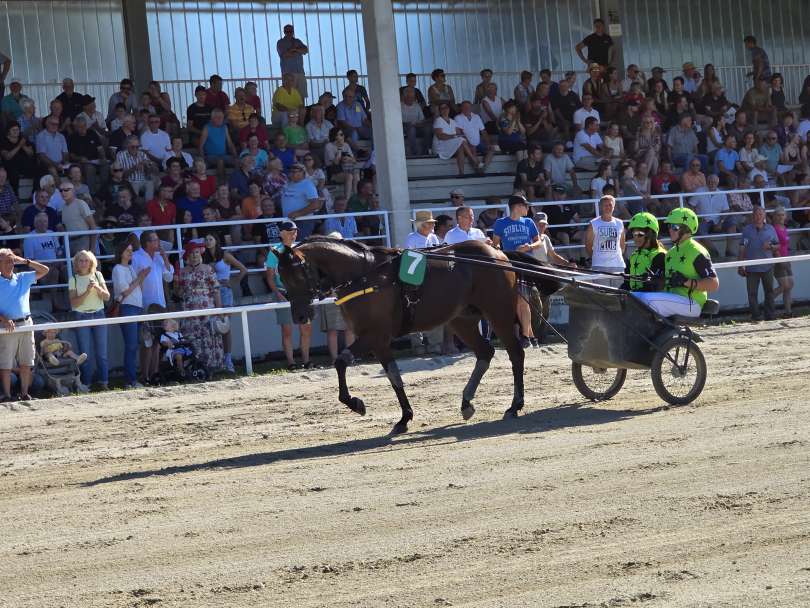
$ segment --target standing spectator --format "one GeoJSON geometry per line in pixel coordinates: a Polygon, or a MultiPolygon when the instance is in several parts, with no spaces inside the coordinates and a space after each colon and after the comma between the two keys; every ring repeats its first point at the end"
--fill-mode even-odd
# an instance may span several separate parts
{"type": "Polygon", "coordinates": [[[546,156],[542,166],[550,179],[551,186],[557,186],[562,187],[564,192],[567,182],[567,178],[570,178],[574,188],[578,188],[575,166],[569,155],[565,154],[565,146],[561,143],[556,143],[552,149],[552,154],[546,156]]]}
{"type": "Polygon", "coordinates": [[[401,98],[401,108],[406,147],[409,156],[416,156],[424,154],[429,146],[431,132],[431,121],[426,119],[423,109],[416,101],[414,89],[407,87],[403,90],[401,98]]]}
{"type": "MultiPolygon", "coordinates": [[[[271,246],[269,255],[267,255],[265,281],[271,293],[271,302],[282,303],[287,302],[286,290],[281,280],[278,270],[278,253],[283,252],[285,248],[291,248],[297,239],[298,229],[294,221],[284,220],[279,225],[279,234],[281,242],[271,246]]],[[[281,326],[282,344],[287,361],[287,370],[292,371],[301,367],[308,368],[312,367],[309,357],[309,352],[312,329],[311,323],[298,324],[300,340],[300,349],[302,361],[301,365],[296,364],[294,356],[292,324],[293,320],[289,306],[275,310],[277,324],[281,326]]]]}
{"type": "Polygon", "coordinates": [[[428,98],[430,105],[430,109],[434,117],[438,115],[439,107],[439,102],[446,102],[449,106],[451,110],[451,114],[455,114],[457,110],[455,96],[452,87],[446,81],[446,75],[443,69],[434,69],[430,76],[435,83],[428,88],[428,98]]]}
{"type": "Polygon", "coordinates": [[[220,109],[216,108],[212,111],[211,120],[204,128],[200,137],[198,151],[200,155],[205,158],[206,166],[215,167],[220,181],[225,181],[225,167],[231,165],[233,161],[238,155],[224,120],[224,112],[220,109]]]}
{"type": "Polygon", "coordinates": [[[600,216],[591,221],[586,231],[585,242],[586,253],[591,257],[591,269],[609,273],[620,273],[624,271],[625,263],[623,258],[625,247],[625,233],[622,221],[613,215],[617,204],[613,196],[601,196],[599,203],[600,216]]]}
{"type": "MultiPolygon", "coordinates": [[[[0,402],[8,402],[13,400],[11,393],[11,370],[18,366],[20,373],[20,401],[28,401],[32,399],[29,393],[32,379],[31,369],[35,359],[35,345],[33,332],[10,333],[17,327],[33,325],[30,315],[29,297],[31,285],[48,274],[48,268],[43,264],[18,257],[10,249],[4,248],[0,250],[0,327],[8,333],[0,333],[0,382],[3,391],[0,397],[0,402]],[[13,272],[16,264],[26,265],[30,270],[18,273],[13,272]]],[[[5,56],[0,55],[0,61],[5,56]]]]}
{"type": "MultiPolygon", "coordinates": [[[[73,183],[64,180],[60,185],[59,190],[64,203],[61,213],[62,221],[65,231],[69,232],[97,230],[97,224],[93,216],[93,212],[85,201],[77,198],[73,183]]],[[[77,252],[81,250],[95,251],[97,247],[97,234],[91,234],[70,238],[70,252],[77,252]]]]}
{"type": "Polygon", "coordinates": [[[0,216],[13,217],[17,217],[19,202],[14,190],[8,182],[8,175],[6,169],[0,164],[0,216]]]}
{"type": "MultiPolygon", "coordinates": [[[[130,242],[124,241],[116,248],[116,264],[113,269],[112,273],[114,300],[120,307],[120,317],[137,316],[143,313],[143,296],[141,287],[151,271],[151,267],[146,267],[137,272],[132,264],[133,248],[130,242]]],[[[124,342],[124,368],[126,384],[124,388],[140,388],[144,387],[137,379],[137,364],[139,345],[139,323],[131,323],[119,324],[124,342]]]]}
{"type": "Polygon", "coordinates": [[[485,242],[489,241],[483,231],[473,226],[474,222],[474,213],[471,207],[461,206],[456,208],[455,214],[457,226],[448,231],[444,237],[444,244],[450,245],[471,240],[475,240],[485,242]]]}
{"type": "Polygon", "coordinates": [[[612,62],[612,58],[614,47],[612,38],[605,32],[605,22],[600,18],[596,18],[593,23],[594,27],[594,32],[589,35],[575,46],[575,50],[578,56],[585,64],[596,63],[606,69],[612,62]],[[587,48],[588,52],[587,57],[582,53],[583,48],[587,48]]]}
{"type": "MultiPolygon", "coordinates": [[[[774,300],[781,295],[783,299],[783,304],[786,317],[792,316],[792,290],[794,286],[794,282],[792,270],[790,262],[779,262],[774,265],[774,277],[779,285],[774,291],[774,300]]],[[[790,255],[790,238],[786,224],[786,213],[785,208],[781,206],[777,206],[774,210],[772,216],[772,225],[777,235],[779,242],[778,257],[786,257],[790,255]]]]}
{"type": "Polygon", "coordinates": [[[744,42],[746,49],[750,51],[752,64],[752,73],[748,76],[752,76],[755,83],[763,79],[769,80],[772,74],[768,56],[766,52],[758,46],[756,38],[751,35],[744,37],[744,42]]]}
{"type": "MultiPolygon", "coordinates": [[[[289,174],[289,182],[284,186],[281,196],[282,216],[292,220],[316,213],[320,210],[321,205],[316,187],[310,180],[306,179],[305,167],[297,163],[291,166],[289,174]]],[[[297,227],[299,237],[303,239],[311,235],[315,227],[316,220],[301,221],[297,227]]]]}
{"type": "Polygon", "coordinates": [[[774,73],[770,80],[770,95],[771,105],[780,113],[787,111],[786,99],[782,74],[778,73],[774,73]]]}
{"type": "Polygon", "coordinates": [[[139,137],[132,135],[125,142],[125,149],[119,151],[116,155],[115,161],[123,170],[123,177],[128,180],[136,195],[140,195],[147,201],[153,198],[155,185],[151,174],[158,169],[156,165],[150,161],[146,155],[140,148],[140,142],[139,137]]]}
{"type": "MultiPolygon", "coordinates": [[[[751,223],[744,227],[742,231],[738,260],[743,261],[770,259],[779,248],[779,239],[773,226],[765,223],[766,215],[764,208],[757,206],[753,210],[751,223]]],[[[753,266],[742,266],[738,268],[738,274],[746,279],[749,307],[753,321],[761,321],[763,317],[758,299],[759,285],[761,281],[764,294],[764,320],[771,320],[775,319],[774,295],[773,291],[774,273],[773,263],[753,266]]]]}
{"type": "Polygon", "coordinates": [[[210,122],[213,107],[206,104],[207,90],[203,85],[198,85],[195,89],[195,102],[187,108],[187,130],[189,134],[190,144],[193,146],[197,146],[204,127],[210,122]]]}
{"type": "Polygon", "coordinates": [[[119,87],[119,91],[111,95],[108,104],[108,111],[106,119],[108,126],[116,116],[116,111],[115,109],[118,104],[123,104],[127,113],[132,114],[134,111],[136,100],[133,94],[133,83],[131,79],[127,78],[121,80],[119,87]]]}
{"type": "Polygon", "coordinates": [[[521,190],[526,194],[526,198],[531,201],[551,197],[551,183],[548,175],[543,167],[543,153],[541,147],[536,145],[530,145],[528,152],[528,157],[517,164],[516,175],[513,188],[521,190]]]}
{"type": "Polygon", "coordinates": [[[366,88],[359,83],[359,75],[357,70],[352,69],[347,72],[346,77],[349,83],[345,89],[351,90],[355,93],[355,97],[363,106],[366,111],[370,113],[370,100],[366,88]]]}
{"type": "MultiPolygon", "coordinates": [[[[175,291],[182,301],[182,310],[203,310],[222,307],[219,285],[214,269],[209,265],[203,263],[203,252],[206,246],[201,243],[187,243],[184,255],[186,265],[181,269],[175,284],[175,291]]],[[[215,329],[210,316],[185,318],[182,324],[183,332],[191,343],[194,355],[210,375],[213,371],[222,369],[224,364],[224,352],[221,334],[215,329]]]]}
{"type": "Polygon", "coordinates": [[[419,249],[439,246],[442,243],[434,231],[437,220],[433,218],[431,210],[421,210],[415,212],[413,223],[415,230],[407,236],[404,246],[407,249],[419,249]]]}
{"type": "Polygon", "coordinates": [[[576,134],[574,141],[574,162],[576,167],[587,170],[594,171],[598,168],[600,160],[608,158],[610,151],[603,145],[603,141],[599,133],[599,122],[594,118],[591,117],[586,119],[583,129],[576,134]]]}
{"type": "Polygon", "coordinates": [[[11,58],[7,55],[0,51],[0,98],[4,95],[5,87],[5,80],[10,70],[11,64],[11,58]]]}
{"type": "Polygon", "coordinates": [[[61,169],[67,164],[69,153],[65,137],[59,131],[59,120],[55,117],[48,117],[46,120],[46,129],[40,132],[36,137],[36,148],[42,169],[56,178],[58,177],[61,169]]]}
{"type": "Polygon", "coordinates": [[[289,74],[293,75],[294,81],[294,85],[299,92],[302,99],[306,99],[308,95],[306,78],[304,68],[303,56],[308,54],[308,47],[300,40],[294,37],[294,25],[288,24],[283,27],[283,38],[279,39],[276,46],[280,59],[280,70],[282,74],[289,74]]]}
{"type": "Polygon", "coordinates": [[[206,105],[213,109],[218,109],[224,112],[230,104],[230,100],[227,94],[222,90],[223,82],[222,78],[217,74],[213,74],[209,79],[209,88],[207,89],[205,101],[206,105]]]}
{"type": "MultiPolygon", "coordinates": [[[[97,269],[97,259],[91,251],[81,250],[73,256],[73,275],[69,280],[69,297],[74,320],[105,319],[104,305],[111,298],[103,276],[97,269]]],[[[80,366],[82,382],[85,386],[90,386],[95,378],[102,390],[108,390],[108,360],[107,356],[108,334],[106,325],[75,327],[80,352],[89,354],[87,360],[80,366]]]]}
{"type": "Polygon", "coordinates": [[[438,114],[433,123],[433,151],[443,160],[455,158],[459,177],[464,175],[464,161],[466,157],[477,171],[479,164],[475,152],[472,147],[463,136],[461,130],[454,119],[450,117],[450,106],[445,102],[440,102],[438,108],[438,114]]]}

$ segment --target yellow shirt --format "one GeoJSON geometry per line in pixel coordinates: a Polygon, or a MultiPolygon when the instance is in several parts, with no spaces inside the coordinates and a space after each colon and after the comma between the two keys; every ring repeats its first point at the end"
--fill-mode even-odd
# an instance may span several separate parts
{"type": "MultiPolygon", "coordinates": [[[[75,311],[87,313],[95,312],[104,308],[104,303],[100,296],[97,292],[93,291],[83,301],[78,307],[74,308],[75,311]]],[[[84,275],[80,275],[74,274],[69,281],[69,291],[75,291],[77,295],[84,294],[88,287],[91,276],[90,274],[84,275]]],[[[95,276],[97,283],[102,284],[104,279],[100,272],[96,271],[95,276]]]]}
{"type": "Polygon", "coordinates": [[[234,127],[240,129],[248,125],[248,119],[256,111],[253,107],[246,103],[241,106],[235,103],[227,107],[226,116],[229,123],[234,127]]]}
{"type": "Polygon", "coordinates": [[[301,109],[304,105],[302,97],[298,90],[294,87],[291,91],[287,91],[284,87],[279,87],[275,92],[272,99],[273,105],[273,109],[277,111],[285,111],[278,108],[279,104],[284,106],[289,109],[294,108],[301,109]]]}

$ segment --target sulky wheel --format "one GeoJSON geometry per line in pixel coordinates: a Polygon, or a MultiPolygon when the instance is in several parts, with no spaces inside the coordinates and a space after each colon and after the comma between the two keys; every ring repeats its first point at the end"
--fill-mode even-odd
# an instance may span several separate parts
{"type": "Polygon", "coordinates": [[[676,336],[667,341],[654,357],[651,368],[652,381],[657,394],[665,401],[672,405],[686,405],[695,400],[703,390],[707,376],[707,369],[705,359],[698,345],[688,337],[676,336]]]}
{"type": "Polygon", "coordinates": [[[627,370],[622,368],[599,368],[572,362],[572,377],[575,385],[583,396],[592,401],[604,401],[612,398],[621,390],[626,378],[627,370]]]}

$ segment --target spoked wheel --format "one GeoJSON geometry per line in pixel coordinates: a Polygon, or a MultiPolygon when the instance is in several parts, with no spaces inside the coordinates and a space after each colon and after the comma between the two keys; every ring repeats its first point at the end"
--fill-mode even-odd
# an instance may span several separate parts
{"type": "Polygon", "coordinates": [[[621,389],[626,379],[627,370],[620,368],[599,368],[572,362],[572,377],[575,385],[583,396],[592,401],[604,401],[613,398],[621,389]]]}
{"type": "Polygon", "coordinates": [[[672,405],[685,405],[690,403],[698,397],[704,388],[707,376],[707,369],[705,359],[698,345],[689,338],[682,336],[676,336],[667,341],[653,359],[651,369],[652,381],[657,394],[665,401],[672,405]]]}

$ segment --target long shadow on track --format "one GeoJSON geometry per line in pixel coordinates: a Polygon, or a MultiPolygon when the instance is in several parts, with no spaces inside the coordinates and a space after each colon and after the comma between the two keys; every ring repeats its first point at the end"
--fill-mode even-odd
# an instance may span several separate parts
{"type": "Polygon", "coordinates": [[[453,443],[494,437],[512,434],[532,434],[559,429],[612,423],[661,411],[661,407],[630,410],[605,410],[579,404],[569,404],[558,407],[534,411],[515,420],[499,420],[447,425],[403,435],[351,440],[308,447],[286,449],[245,455],[202,462],[141,471],[126,472],[81,484],[87,487],[109,483],[164,476],[208,470],[256,467],[278,462],[293,461],[358,453],[416,448],[427,442],[453,443]]]}

